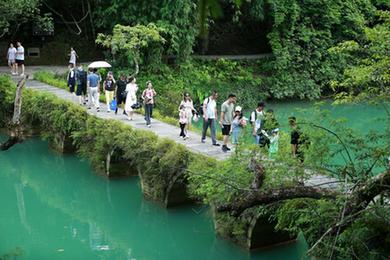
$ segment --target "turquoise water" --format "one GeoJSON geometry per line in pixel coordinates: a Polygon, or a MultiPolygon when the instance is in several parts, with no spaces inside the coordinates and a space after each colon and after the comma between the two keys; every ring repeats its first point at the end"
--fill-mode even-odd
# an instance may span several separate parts
{"type": "MultiPolygon", "coordinates": [[[[382,131],[388,122],[385,119],[387,115],[382,106],[370,104],[349,104],[333,105],[330,101],[326,101],[320,106],[322,110],[328,110],[331,118],[336,119],[345,119],[345,126],[353,129],[359,134],[365,134],[369,132],[369,130],[377,130],[382,131]]],[[[316,122],[315,113],[314,114],[315,107],[314,102],[294,101],[288,101],[284,102],[274,102],[266,103],[266,108],[264,110],[273,109],[276,117],[280,125],[281,131],[289,132],[288,119],[291,116],[295,116],[298,122],[306,121],[307,122],[316,122]]],[[[255,141],[251,136],[251,127],[248,123],[247,132],[244,139],[245,143],[252,143],[255,141]]],[[[251,112],[256,108],[250,109],[244,108],[244,116],[249,118],[251,112]]],[[[201,130],[202,122],[198,122],[195,126],[201,130]]],[[[220,132],[219,126],[216,131],[220,132]]],[[[237,105],[241,105],[238,102],[237,105]]]]}
{"type": "MultiPolygon", "coordinates": [[[[0,260],[5,254],[18,255],[15,259],[189,259],[301,259],[307,247],[304,241],[266,251],[250,253],[225,240],[215,237],[211,215],[206,207],[198,206],[189,206],[166,210],[151,202],[144,200],[141,194],[138,178],[108,180],[94,173],[88,163],[73,155],[62,156],[49,151],[47,143],[38,139],[29,139],[5,152],[0,152],[0,202],[2,206],[0,213],[0,260]]],[[[0,141],[5,139],[5,136],[0,136],[0,141]]]]}

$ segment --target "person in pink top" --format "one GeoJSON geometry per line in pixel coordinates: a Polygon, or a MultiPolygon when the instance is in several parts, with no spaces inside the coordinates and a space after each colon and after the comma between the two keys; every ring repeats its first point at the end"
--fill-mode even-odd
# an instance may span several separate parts
{"type": "Polygon", "coordinates": [[[188,121],[187,114],[186,110],[184,105],[180,105],[179,114],[179,122],[181,131],[180,134],[180,138],[181,136],[184,140],[188,138],[186,131],[186,126],[188,121]]]}
{"type": "Polygon", "coordinates": [[[148,87],[143,91],[142,96],[143,101],[144,99],[145,109],[145,119],[147,127],[151,128],[151,118],[153,109],[154,101],[154,97],[156,96],[156,92],[153,88],[151,81],[147,81],[146,86],[148,87]]]}

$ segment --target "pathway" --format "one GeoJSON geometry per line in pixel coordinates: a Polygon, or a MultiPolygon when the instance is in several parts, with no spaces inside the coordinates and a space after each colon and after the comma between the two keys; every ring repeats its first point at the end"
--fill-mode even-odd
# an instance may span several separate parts
{"type": "MultiPolygon", "coordinates": [[[[116,116],[113,112],[107,113],[107,108],[105,104],[101,103],[100,112],[96,112],[96,109],[89,109],[85,108],[89,114],[94,115],[100,118],[110,120],[116,120],[128,125],[130,125],[135,128],[153,132],[158,136],[168,138],[187,147],[190,151],[212,157],[219,160],[223,160],[229,157],[231,152],[226,153],[222,152],[221,147],[218,147],[211,145],[211,140],[208,136],[205,143],[200,143],[201,135],[194,132],[189,132],[189,139],[185,140],[179,138],[180,128],[154,119],[152,119],[152,127],[147,129],[143,115],[138,114],[134,114],[134,121],[129,121],[122,113],[121,109],[116,116]]],[[[28,80],[26,84],[27,88],[51,93],[62,99],[78,104],[78,98],[74,95],[65,90],[34,80],[28,80]]],[[[15,76],[13,80],[18,80],[15,76]]]]}

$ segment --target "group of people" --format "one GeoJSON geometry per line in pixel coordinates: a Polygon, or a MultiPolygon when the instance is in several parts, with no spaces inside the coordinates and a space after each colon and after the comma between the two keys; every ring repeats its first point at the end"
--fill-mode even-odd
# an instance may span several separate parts
{"type": "Polygon", "coordinates": [[[228,145],[229,143],[229,136],[232,135],[231,143],[236,146],[239,142],[239,139],[242,134],[243,130],[247,125],[248,120],[252,127],[252,132],[256,143],[263,147],[267,146],[271,157],[274,157],[278,150],[279,131],[278,124],[272,110],[264,111],[265,106],[265,102],[259,102],[258,106],[251,114],[249,119],[244,117],[241,106],[236,106],[237,97],[233,94],[229,94],[226,101],[223,102],[221,106],[219,120],[218,117],[218,111],[216,102],[219,94],[214,90],[211,95],[204,100],[202,108],[203,112],[203,126],[201,142],[205,144],[207,130],[210,128],[212,145],[216,146],[220,146],[216,139],[216,130],[217,120],[222,132],[223,138],[222,151],[227,152],[231,150],[228,145]]]}
{"type": "Polygon", "coordinates": [[[25,71],[24,62],[25,59],[24,48],[21,43],[22,42],[16,42],[16,48],[15,48],[13,43],[10,43],[9,48],[8,47],[6,58],[11,71],[12,76],[13,75],[17,75],[24,76],[25,71]],[[21,72],[19,75],[19,68],[21,68],[21,72]]]}
{"type": "MultiPolygon", "coordinates": [[[[265,102],[259,102],[256,108],[250,114],[249,118],[244,117],[242,106],[236,106],[237,98],[235,94],[229,94],[226,100],[221,104],[219,117],[218,113],[217,103],[218,95],[217,91],[212,91],[211,95],[203,100],[202,105],[199,112],[194,108],[194,104],[190,97],[189,93],[185,93],[179,107],[179,111],[180,137],[184,139],[188,139],[188,131],[191,125],[191,121],[199,121],[199,114],[203,114],[203,124],[201,142],[205,144],[207,131],[210,127],[211,142],[213,146],[222,146],[217,142],[216,133],[217,124],[220,128],[223,136],[222,152],[226,152],[230,151],[229,142],[230,136],[232,145],[237,145],[243,133],[243,129],[250,123],[252,135],[255,143],[268,149],[269,157],[273,159],[277,155],[279,148],[279,124],[272,109],[265,110],[265,102]]],[[[291,137],[290,142],[292,155],[303,162],[303,156],[302,145],[306,142],[301,131],[297,125],[295,117],[289,117],[289,123],[291,130],[291,137]]]]}
{"type": "MultiPolygon", "coordinates": [[[[117,115],[119,108],[123,109],[123,113],[127,118],[129,120],[133,120],[133,116],[134,110],[139,108],[143,105],[137,99],[138,86],[136,83],[136,78],[132,76],[127,77],[123,73],[117,81],[112,72],[108,72],[104,81],[96,68],[90,70],[88,74],[80,63],[76,69],[73,63],[70,63],[67,79],[69,90],[70,92],[79,97],[79,103],[82,105],[87,105],[89,109],[95,108],[98,113],[100,110],[100,104],[99,99],[101,91],[104,91],[107,108],[107,113],[114,111],[117,115]]],[[[151,127],[151,119],[153,110],[154,98],[157,94],[153,87],[152,81],[147,81],[146,87],[141,96],[145,110],[145,119],[147,127],[151,127]]]]}

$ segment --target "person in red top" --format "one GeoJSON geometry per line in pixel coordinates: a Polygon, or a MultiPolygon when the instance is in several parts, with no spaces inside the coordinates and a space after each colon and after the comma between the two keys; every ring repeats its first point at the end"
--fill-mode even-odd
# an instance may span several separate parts
{"type": "Polygon", "coordinates": [[[146,86],[148,87],[143,91],[142,96],[143,101],[144,99],[145,109],[145,119],[147,127],[151,128],[151,118],[153,109],[154,101],[154,97],[155,97],[157,93],[156,92],[153,88],[151,81],[147,81],[146,86]]]}

